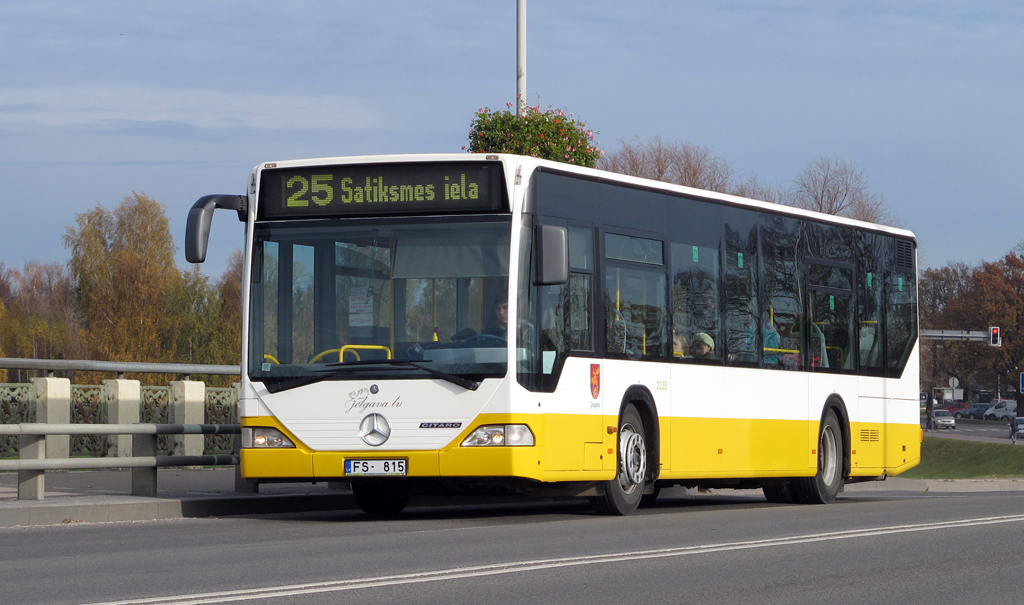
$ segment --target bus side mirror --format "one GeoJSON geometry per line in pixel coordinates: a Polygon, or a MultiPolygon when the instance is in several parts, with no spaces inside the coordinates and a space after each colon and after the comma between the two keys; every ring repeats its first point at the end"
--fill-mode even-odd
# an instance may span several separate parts
{"type": "Polygon", "coordinates": [[[241,220],[245,221],[246,197],[237,195],[209,195],[201,198],[193,205],[188,214],[185,238],[185,252],[186,260],[190,263],[201,263],[205,261],[208,247],[209,232],[212,224],[213,213],[216,208],[236,210],[241,220]]]}
{"type": "Polygon", "coordinates": [[[550,225],[537,225],[535,231],[537,267],[537,285],[560,285],[568,282],[568,244],[567,231],[565,227],[550,225]]]}

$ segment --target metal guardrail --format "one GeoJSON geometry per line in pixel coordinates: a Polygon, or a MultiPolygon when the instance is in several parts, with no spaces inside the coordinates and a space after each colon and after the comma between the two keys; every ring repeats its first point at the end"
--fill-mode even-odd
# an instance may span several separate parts
{"type": "MultiPolygon", "coordinates": [[[[157,435],[240,434],[240,424],[62,424],[27,423],[0,425],[0,435],[19,435],[19,460],[0,460],[0,470],[18,471],[18,500],[43,500],[45,471],[87,468],[132,468],[132,496],[157,497],[157,468],[179,466],[222,465],[238,465],[238,455],[156,456],[157,435]],[[46,458],[45,439],[46,435],[133,435],[132,457],[88,458],[46,458]]],[[[237,480],[236,491],[251,491],[237,480]]]]}
{"type": "Polygon", "coordinates": [[[47,372],[66,371],[89,371],[112,372],[120,374],[131,372],[136,373],[178,374],[187,375],[240,375],[241,369],[240,365],[194,364],[170,363],[120,362],[85,360],[56,360],[9,358],[0,357],[0,368],[12,369],[38,370],[47,372]]]}

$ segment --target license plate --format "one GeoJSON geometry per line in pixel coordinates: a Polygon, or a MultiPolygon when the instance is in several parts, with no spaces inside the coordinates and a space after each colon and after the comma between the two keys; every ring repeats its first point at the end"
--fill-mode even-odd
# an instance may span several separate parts
{"type": "Polygon", "coordinates": [[[345,474],[349,476],[403,476],[407,474],[407,460],[401,459],[374,459],[370,460],[345,460],[345,474]]]}

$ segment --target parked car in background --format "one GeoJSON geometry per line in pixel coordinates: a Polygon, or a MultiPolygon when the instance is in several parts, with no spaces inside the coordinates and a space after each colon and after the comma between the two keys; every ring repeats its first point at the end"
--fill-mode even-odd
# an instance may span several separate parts
{"type": "Polygon", "coordinates": [[[1011,417],[1015,417],[1017,405],[1016,401],[1012,400],[996,400],[991,407],[985,411],[984,418],[988,420],[1007,420],[1011,417]]]}
{"type": "Polygon", "coordinates": [[[988,403],[974,403],[963,409],[954,412],[954,418],[962,418],[983,419],[986,411],[992,406],[988,403]]]}
{"type": "Polygon", "coordinates": [[[956,412],[968,408],[968,403],[961,401],[953,401],[953,402],[943,405],[941,409],[949,410],[955,417],[956,412]]]}
{"type": "Polygon", "coordinates": [[[936,429],[956,429],[956,422],[952,413],[944,409],[934,410],[933,423],[933,427],[936,429]]]}

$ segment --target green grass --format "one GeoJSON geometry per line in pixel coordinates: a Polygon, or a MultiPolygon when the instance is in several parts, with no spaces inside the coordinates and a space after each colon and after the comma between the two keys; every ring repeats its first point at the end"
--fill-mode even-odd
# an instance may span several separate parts
{"type": "Polygon", "coordinates": [[[1024,477],[1024,447],[1012,446],[1007,439],[1005,444],[968,441],[931,437],[926,436],[922,445],[922,461],[920,465],[898,476],[913,479],[967,479],[1024,477]]]}

